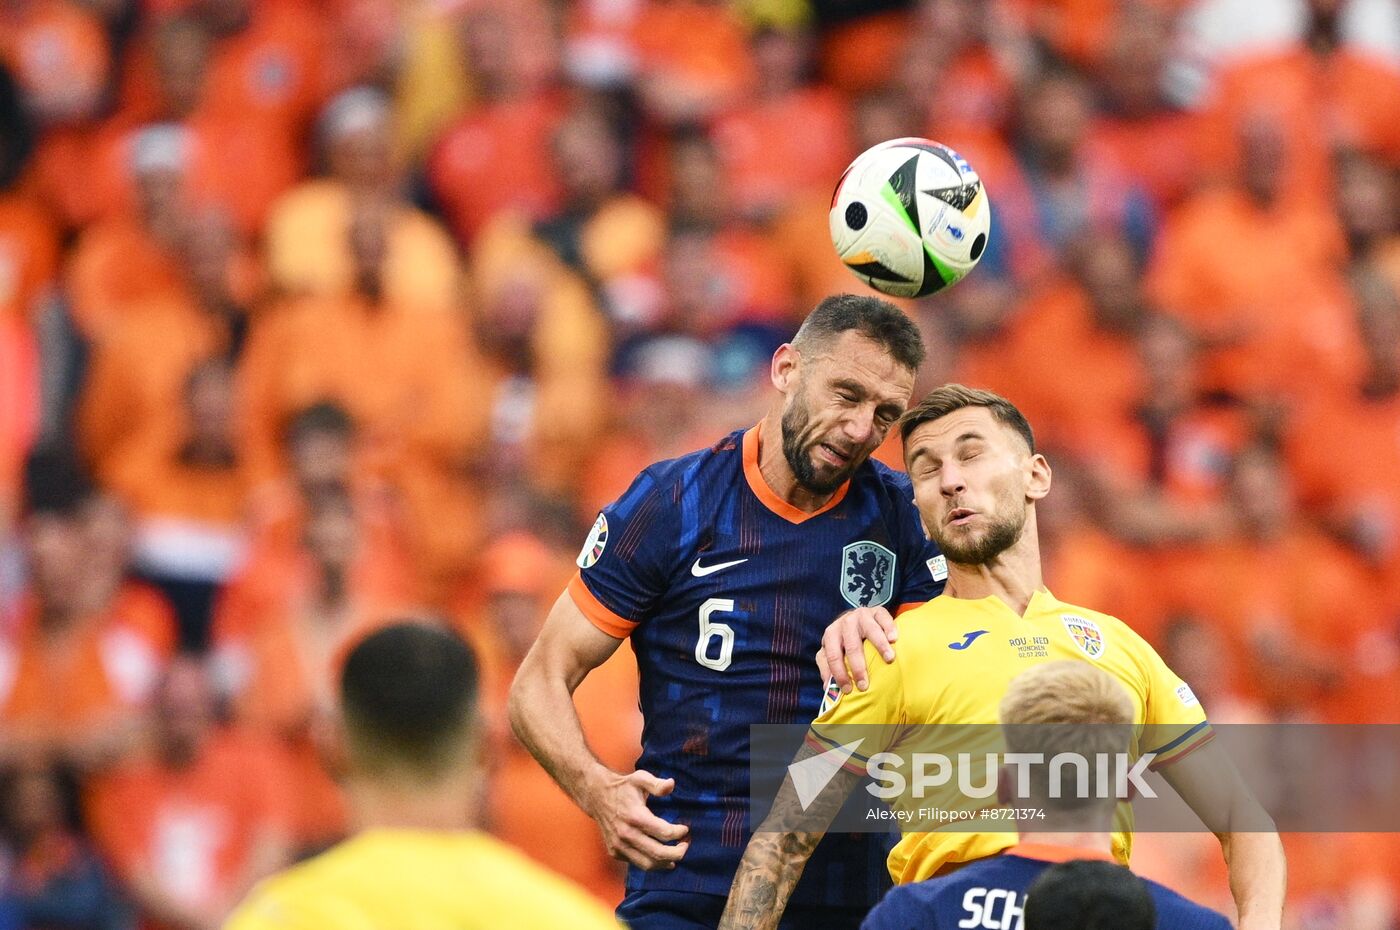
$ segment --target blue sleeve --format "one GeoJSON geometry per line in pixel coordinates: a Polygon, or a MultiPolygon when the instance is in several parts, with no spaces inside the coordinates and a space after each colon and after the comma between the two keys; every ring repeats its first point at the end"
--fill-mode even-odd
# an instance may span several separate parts
{"type": "Polygon", "coordinates": [[[576,561],[581,573],[569,589],[576,604],[596,626],[613,635],[624,637],[651,613],[666,590],[680,540],[679,523],[680,503],[676,498],[675,480],[660,481],[651,468],[643,472],[623,495],[600,513],[576,561]]]}
{"type": "Polygon", "coordinates": [[[896,886],[870,911],[861,925],[861,930],[938,930],[938,922],[933,908],[924,905],[912,891],[910,886],[896,886]]]}
{"type": "Polygon", "coordinates": [[[935,544],[925,536],[917,509],[912,502],[912,487],[907,478],[901,475],[892,487],[900,507],[899,520],[900,543],[898,588],[892,601],[894,613],[903,605],[917,605],[931,600],[942,592],[946,584],[947,570],[946,563],[935,544]]]}

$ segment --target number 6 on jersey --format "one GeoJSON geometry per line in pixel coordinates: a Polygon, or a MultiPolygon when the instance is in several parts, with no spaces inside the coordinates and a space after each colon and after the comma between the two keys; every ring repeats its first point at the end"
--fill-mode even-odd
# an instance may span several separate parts
{"type": "Polygon", "coordinates": [[[703,602],[699,610],[699,637],[696,645],[695,654],[696,661],[702,665],[717,671],[725,671],[731,663],[734,641],[734,631],[728,624],[710,621],[711,615],[717,612],[732,612],[735,606],[733,599],[711,598],[703,602]],[[709,655],[711,638],[719,637],[719,655],[713,659],[709,655]]]}

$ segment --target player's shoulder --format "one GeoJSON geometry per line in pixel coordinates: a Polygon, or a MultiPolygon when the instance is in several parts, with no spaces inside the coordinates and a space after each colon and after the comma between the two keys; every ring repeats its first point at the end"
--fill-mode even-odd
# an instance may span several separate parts
{"type": "Polygon", "coordinates": [[[1145,646],[1146,642],[1127,622],[1115,615],[1058,599],[1052,596],[1052,609],[1061,615],[1061,620],[1068,621],[1076,619],[1089,621],[1103,630],[1114,634],[1116,639],[1125,639],[1135,646],[1145,646]]]}
{"type": "Polygon", "coordinates": [[[1192,901],[1174,890],[1149,879],[1144,879],[1158,912],[1159,926],[1171,930],[1229,930],[1232,925],[1226,917],[1218,912],[1192,901]]]}
{"type": "Polygon", "coordinates": [[[730,481],[735,475],[742,472],[742,446],[744,431],[740,430],[728,434],[709,446],[672,458],[658,461],[646,467],[641,474],[657,487],[679,490],[730,481]]]}

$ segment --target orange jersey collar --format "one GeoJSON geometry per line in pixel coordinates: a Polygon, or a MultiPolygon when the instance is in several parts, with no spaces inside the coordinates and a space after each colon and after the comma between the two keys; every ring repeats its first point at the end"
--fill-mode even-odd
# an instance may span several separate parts
{"type": "Polygon", "coordinates": [[[850,480],[843,483],[822,507],[812,512],[804,511],[785,500],[770,487],[762,473],[759,464],[760,442],[760,427],[756,425],[744,433],[742,448],[744,473],[749,487],[758,499],[771,511],[791,523],[798,524],[824,513],[833,508],[843,500],[849,490],[850,480]]]}

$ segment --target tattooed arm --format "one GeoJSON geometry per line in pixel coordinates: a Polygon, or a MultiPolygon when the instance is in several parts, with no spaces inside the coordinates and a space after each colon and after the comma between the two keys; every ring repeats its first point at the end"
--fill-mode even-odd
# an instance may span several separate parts
{"type": "MultiPolygon", "coordinates": [[[[752,837],[738,868],[718,930],[774,930],[778,925],[790,897],[810,857],[848,795],[860,781],[860,776],[843,768],[837,772],[804,811],[789,772],[769,814],[752,837]]],[[[793,764],[820,754],[820,750],[804,745],[793,764]]]]}

